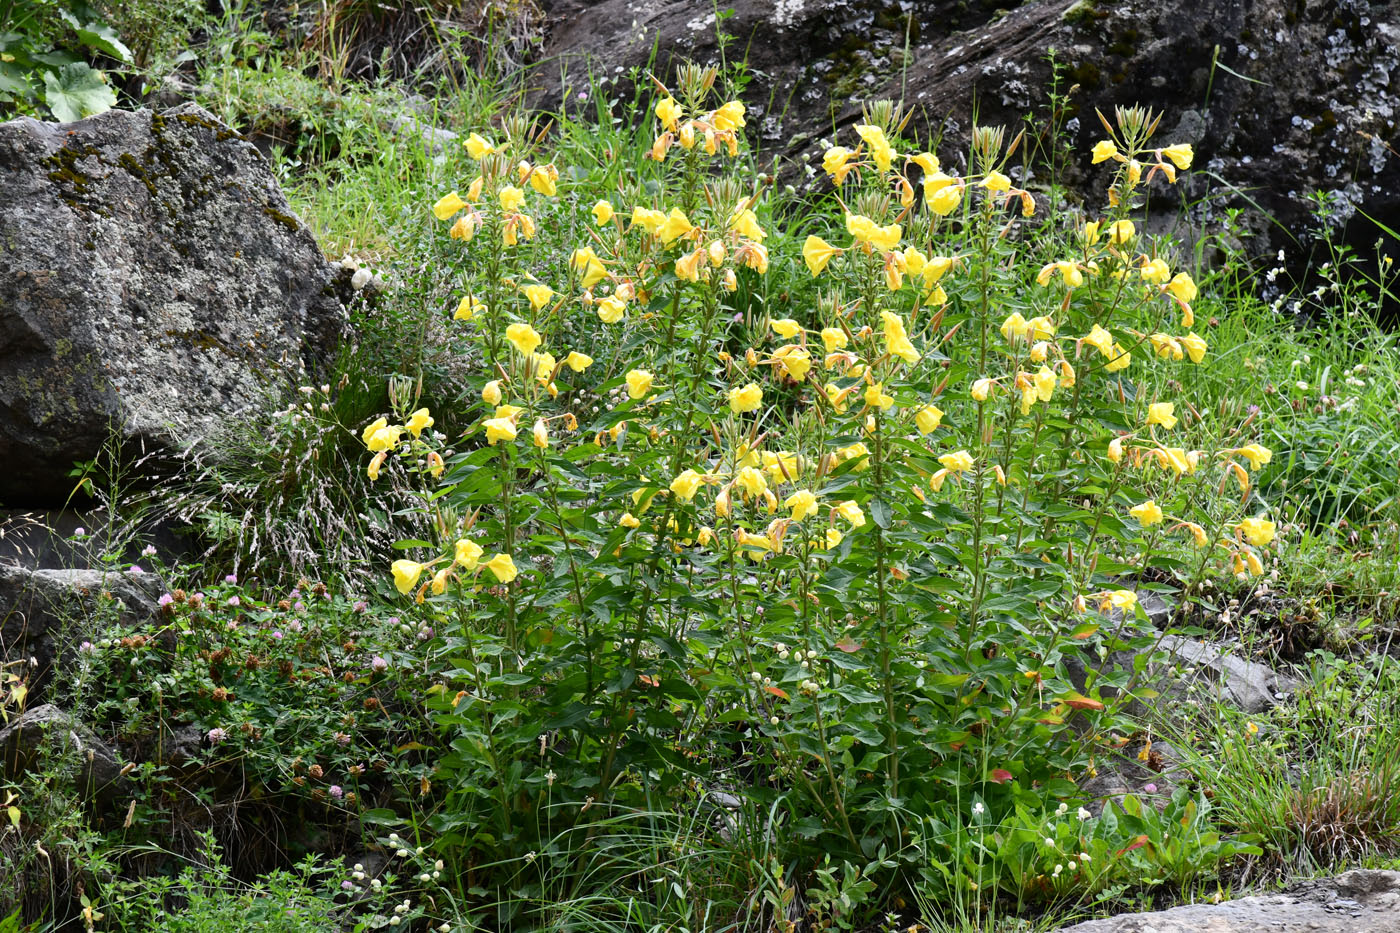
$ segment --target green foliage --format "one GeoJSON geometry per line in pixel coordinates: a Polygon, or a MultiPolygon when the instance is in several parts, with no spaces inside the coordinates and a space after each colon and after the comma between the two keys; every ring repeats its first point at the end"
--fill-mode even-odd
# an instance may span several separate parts
{"type": "Polygon", "coordinates": [[[100,56],[119,65],[131,65],[131,53],[117,34],[82,0],[5,0],[0,7],[0,21],[5,31],[0,33],[0,107],[33,112],[44,106],[54,119],[67,122],[106,111],[117,103],[106,76],[82,58],[81,53],[100,56]]]}
{"type": "Polygon", "coordinates": [[[1358,664],[1320,651],[1309,658],[1306,680],[1295,707],[1282,707],[1255,722],[1230,709],[1212,709],[1191,726],[1187,745],[1196,747],[1189,764],[1211,791],[1221,821],[1263,839],[1263,864],[1274,873],[1331,871],[1367,859],[1400,853],[1400,681],[1400,673],[1386,655],[1358,664]]]}

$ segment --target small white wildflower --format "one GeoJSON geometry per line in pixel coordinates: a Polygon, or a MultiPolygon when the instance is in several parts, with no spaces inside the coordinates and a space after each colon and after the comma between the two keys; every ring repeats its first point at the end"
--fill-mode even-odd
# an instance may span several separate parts
{"type": "Polygon", "coordinates": [[[972,806],[972,814],[975,816],[981,816],[985,811],[985,807],[982,802],[978,801],[972,806]]]}
{"type": "Polygon", "coordinates": [[[1077,812],[1077,817],[1081,822],[1089,819],[1092,815],[1090,811],[1083,807],[1080,807],[1077,812]]]}

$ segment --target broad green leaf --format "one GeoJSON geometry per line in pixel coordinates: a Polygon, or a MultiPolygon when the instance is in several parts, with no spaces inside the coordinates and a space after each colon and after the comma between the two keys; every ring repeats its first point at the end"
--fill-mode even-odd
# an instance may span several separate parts
{"type": "Polygon", "coordinates": [[[116,31],[109,26],[98,23],[90,23],[86,26],[76,29],[77,36],[84,45],[98,50],[125,64],[132,64],[132,55],[129,49],[120,39],[116,31]]]}
{"type": "Polygon", "coordinates": [[[105,82],[101,73],[81,61],[62,66],[57,75],[51,72],[45,72],[45,102],[57,120],[61,122],[72,122],[110,110],[116,103],[116,97],[112,90],[105,82]]]}

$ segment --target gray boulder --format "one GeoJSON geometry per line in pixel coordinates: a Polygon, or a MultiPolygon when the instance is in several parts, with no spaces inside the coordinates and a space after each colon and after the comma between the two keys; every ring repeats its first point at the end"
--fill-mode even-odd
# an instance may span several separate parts
{"type": "Polygon", "coordinates": [[[132,458],[151,456],[153,465],[212,432],[220,423],[260,404],[270,386],[296,379],[328,358],[345,326],[344,312],[330,287],[332,274],[309,229],[294,215],[264,160],[232,130],[192,103],[162,113],[113,111],[72,124],[50,124],[23,117],[0,125],[0,448],[6,452],[6,469],[0,473],[0,501],[11,506],[62,503],[74,488],[68,473],[75,461],[93,459],[113,436],[132,458]]]}
{"type": "Polygon", "coordinates": [[[123,766],[113,750],[67,713],[52,705],[44,704],[28,710],[0,730],[0,773],[10,778],[36,765],[44,742],[48,741],[50,754],[72,755],[80,777],[79,789],[88,795],[109,795],[117,789],[123,766]]]}
{"type": "Polygon", "coordinates": [[[1283,893],[1246,897],[1214,905],[1196,904],[1165,910],[1094,920],[1061,929],[1060,933],[1271,933],[1395,933],[1400,930],[1400,871],[1352,870],[1333,878],[1304,882],[1283,893]]]}
{"type": "Polygon", "coordinates": [[[1259,663],[1242,658],[1218,644],[1174,635],[1166,635],[1161,642],[1161,648],[1169,653],[1169,663],[1183,673],[1177,676],[1164,675],[1165,692],[1177,699],[1188,698],[1190,685],[1199,684],[1216,697],[1248,713],[1262,713],[1280,704],[1301,685],[1297,679],[1259,663]]]}
{"type": "Polygon", "coordinates": [[[28,683],[30,704],[42,700],[57,668],[65,663],[85,640],[95,640],[107,625],[132,626],[153,618],[158,610],[155,593],[159,585],[152,576],[93,570],[33,570],[0,563],[0,665],[21,660],[23,667],[9,667],[9,671],[22,673],[28,683]]]}

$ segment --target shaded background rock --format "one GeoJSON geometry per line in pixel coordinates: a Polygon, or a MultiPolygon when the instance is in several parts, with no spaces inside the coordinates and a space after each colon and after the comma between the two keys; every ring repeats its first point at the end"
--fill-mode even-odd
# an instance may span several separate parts
{"type": "Polygon", "coordinates": [[[0,563],[0,663],[26,662],[18,671],[28,682],[30,704],[42,702],[56,666],[68,664],[83,641],[97,639],[101,629],[113,624],[132,626],[151,620],[157,612],[156,595],[158,585],[153,576],[91,570],[30,570],[0,563]]]}
{"type": "Polygon", "coordinates": [[[40,756],[41,743],[48,739],[52,753],[72,755],[79,770],[79,790],[88,795],[111,796],[121,778],[122,765],[113,749],[98,738],[93,732],[56,706],[44,704],[27,710],[0,730],[0,773],[11,779],[22,771],[34,767],[40,756]]]}
{"type": "MultiPolygon", "coordinates": [[[[1307,261],[1297,243],[1313,212],[1312,192],[1324,192],[1333,202],[1330,223],[1340,226],[1361,210],[1397,229],[1400,201],[1395,53],[1400,44],[1400,5],[1362,0],[1237,0],[1233,2],[1036,0],[1012,6],[986,0],[909,0],[736,0],[720,28],[735,38],[726,57],[749,62],[749,137],[767,153],[794,158],[810,178],[819,179],[821,139],[858,121],[862,101],[901,97],[918,108],[911,130],[926,139],[942,139],[938,151],[946,165],[960,165],[975,109],[982,123],[1017,126],[1027,113],[1047,114],[1051,48],[1062,70],[1060,88],[1069,91],[1066,130],[1077,151],[1064,181],[1085,196],[1088,210],[1099,211],[1110,168],[1089,166],[1088,149],[1104,134],[1094,111],[1140,102],[1165,114],[1158,139],[1195,145],[1197,170],[1177,189],[1156,189],[1176,209],[1184,196],[1196,221],[1218,227],[1227,207],[1242,207],[1244,246],[1261,258],[1285,247],[1300,275],[1307,261]]],[[[665,80],[685,57],[712,64],[720,60],[713,13],[681,0],[546,0],[547,25],[536,101],[547,108],[577,108],[573,94],[587,85],[589,59],[604,77],[647,64],[659,46],[654,72],[665,80]]],[[[1368,255],[1380,230],[1360,221],[1345,230],[1368,255]]]]}
{"type": "Polygon", "coordinates": [[[113,435],[129,460],[160,462],[229,419],[259,404],[269,387],[317,367],[331,353],[345,326],[343,310],[330,288],[332,273],[309,230],[293,214],[263,159],[235,133],[194,105],[185,105],[164,113],[112,111],[71,125],[48,124],[23,118],[0,125],[0,442],[7,456],[0,482],[0,501],[13,507],[63,503],[72,490],[73,461],[93,459],[113,435]]]}

